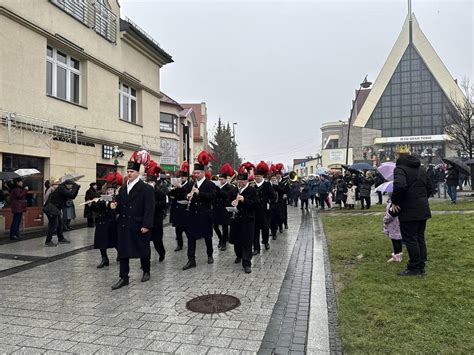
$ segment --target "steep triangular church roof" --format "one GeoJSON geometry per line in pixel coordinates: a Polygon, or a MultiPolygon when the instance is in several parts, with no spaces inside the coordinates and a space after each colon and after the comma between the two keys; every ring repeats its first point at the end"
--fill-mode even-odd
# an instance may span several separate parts
{"type": "Polygon", "coordinates": [[[363,106],[354,121],[354,126],[365,127],[382,95],[387,87],[393,75],[405,52],[410,44],[414,47],[426,65],[444,93],[450,99],[461,99],[465,96],[436,52],[422,31],[414,14],[412,14],[411,19],[409,14],[405,19],[402,29],[396,41],[363,106]],[[412,42],[410,43],[410,23],[411,21],[412,38],[412,42]]]}

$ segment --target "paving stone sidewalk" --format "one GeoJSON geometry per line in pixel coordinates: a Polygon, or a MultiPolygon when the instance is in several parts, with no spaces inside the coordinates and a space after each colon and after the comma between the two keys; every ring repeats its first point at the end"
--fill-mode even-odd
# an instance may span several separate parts
{"type": "MultiPolygon", "coordinates": [[[[112,292],[109,286],[117,280],[119,266],[114,262],[108,269],[96,270],[99,259],[99,251],[88,251],[8,276],[0,278],[0,353],[140,353],[227,354],[254,353],[259,350],[280,292],[300,229],[301,221],[301,210],[289,206],[289,229],[279,235],[277,240],[271,242],[271,249],[253,259],[253,273],[246,275],[241,266],[233,263],[235,256],[231,247],[225,252],[215,251],[215,264],[207,265],[204,241],[198,241],[197,268],[186,271],[180,270],[186,261],[186,250],[173,252],[175,244],[173,230],[169,227],[165,228],[165,245],[168,255],[163,263],[158,262],[157,254],[153,251],[150,283],[140,283],[141,273],[138,260],[131,261],[131,283],[128,287],[112,292]],[[206,315],[189,312],[185,307],[185,302],[196,296],[214,292],[231,294],[241,299],[241,306],[225,314],[206,315]]],[[[308,238],[299,246],[298,253],[306,253],[308,257],[302,264],[298,261],[289,268],[299,273],[303,268],[305,274],[312,265],[309,258],[311,242],[308,238]]],[[[308,280],[299,276],[296,281],[301,284],[301,295],[308,296],[308,280]]],[[[307,311],[307,301],[303,300],[297,309],[307,311]]],[[[115,251],[110,251],[110,259],[115,260],[115,251]]]]}
{"type": "MultiPolygon", "coordinates": [[[[385,212],[380,211],[374,212],[363,211],[355,212],[340,212],[339,214],[337,210],[329,210],[326,212],[322,212],[322,215],[327,216],[381,216],[385,215],[385,212]]],[[[435,211],[431,211],[432,215],[445,215],[468,214],[474,214],[474,210],[465,210],[451,211],[453,210],[447,211],[443,211],[433,210],[435,211]]]]}

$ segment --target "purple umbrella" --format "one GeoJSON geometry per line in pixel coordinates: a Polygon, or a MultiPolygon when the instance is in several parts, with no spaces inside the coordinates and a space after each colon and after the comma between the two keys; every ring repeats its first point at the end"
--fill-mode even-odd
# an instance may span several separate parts
{"type": "Polygon", "coordinates": [[[380,165],[377,170],[383,176],[385,180],[390,181],[392,181],[394,178],[394,171],[396,164],[393,162],[385,162],[380,165]]]}
{"type": "Polygon", "coordinates": [[[393,191],[393,181],[390,181],[386,182],[377,187],[375,191],[385,193],[392,193],[393,191]]]}

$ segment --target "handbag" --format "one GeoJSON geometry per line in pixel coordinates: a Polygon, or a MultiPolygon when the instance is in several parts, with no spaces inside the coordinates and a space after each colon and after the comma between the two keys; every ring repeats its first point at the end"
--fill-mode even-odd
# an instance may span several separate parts
{"type": "Polygon", "coordinates": [[[50,216],[52,217],[60,215],[60,210],[53,204],[48,202],[43,206],[42,210],[48,217],[50,216]]]}

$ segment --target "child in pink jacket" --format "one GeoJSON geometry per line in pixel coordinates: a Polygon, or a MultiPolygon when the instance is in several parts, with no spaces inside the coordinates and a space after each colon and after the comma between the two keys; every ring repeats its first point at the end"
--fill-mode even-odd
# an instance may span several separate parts
{"type": "Polygon", "coordinates": [[[392,257],[386,262],[394,262],[392,261],[401,262],[402,260],[402,241],[399,223],[398,217],[396,213],[392,209],[392,205],[390,201],[387,205],[386,211],[383,222],[384,222],[383,230],[386,235],[390,238],[393,246],[393,250],[392,257]]]}

